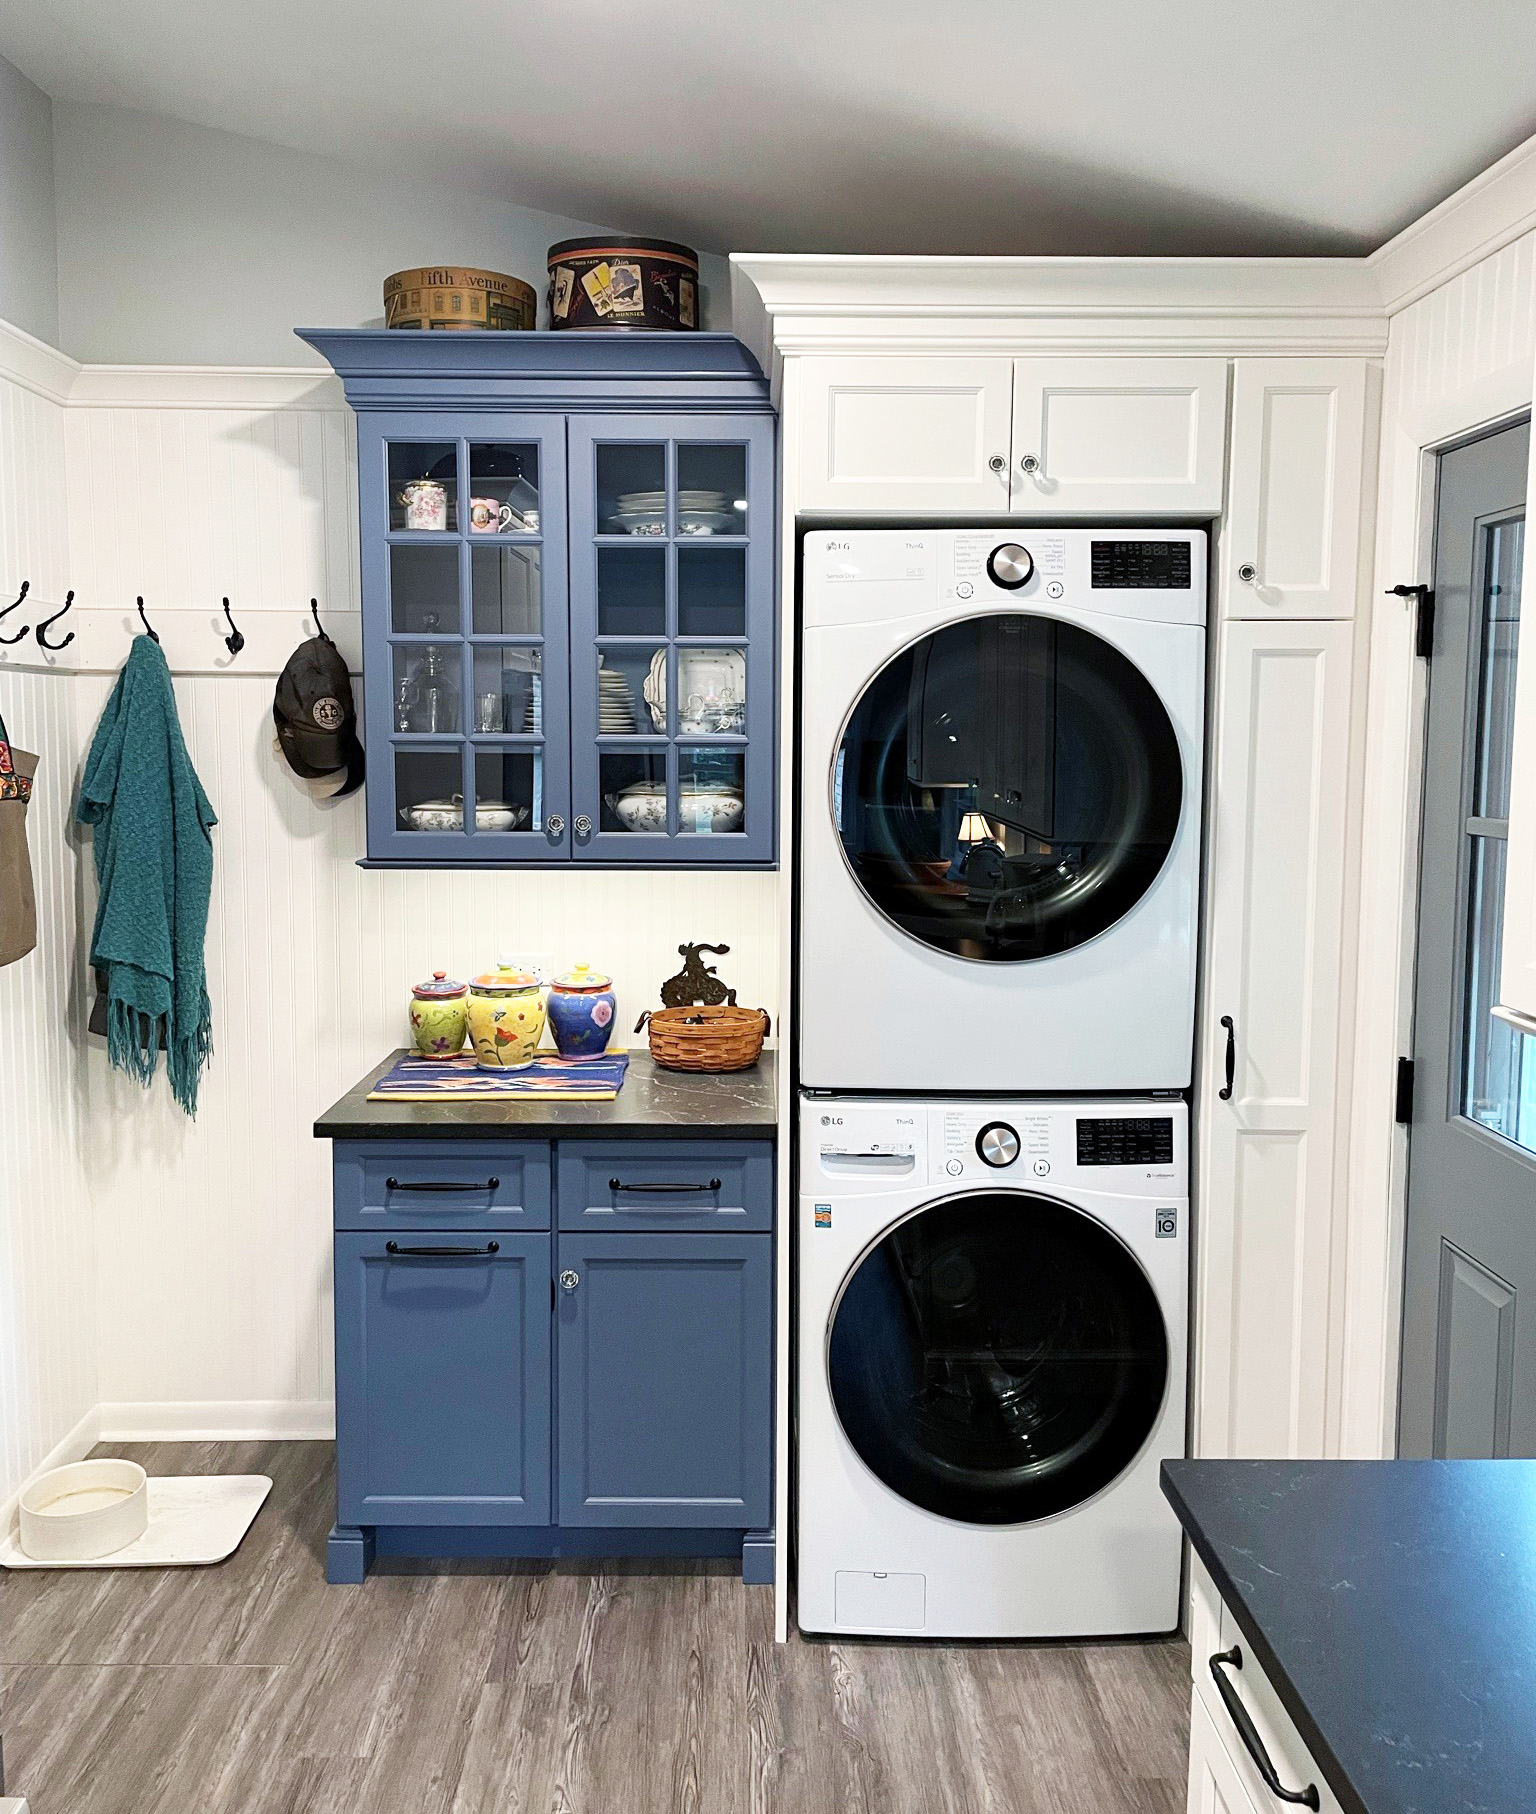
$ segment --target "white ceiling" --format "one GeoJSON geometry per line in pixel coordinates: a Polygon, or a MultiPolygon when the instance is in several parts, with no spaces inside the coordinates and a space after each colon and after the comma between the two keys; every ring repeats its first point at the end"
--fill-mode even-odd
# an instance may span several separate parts
{"type": "Polygon", "coordinates": [[[50,95],[150,110],[421,177],[446,178],[535,207],[682,238],[706,250],[1238,254],[1371,250],[1536,129],[1536,6],[1522,0],[1226,0],[878,0],[381,0],[29,0],[0,9],[0,50],[50,95]]]}

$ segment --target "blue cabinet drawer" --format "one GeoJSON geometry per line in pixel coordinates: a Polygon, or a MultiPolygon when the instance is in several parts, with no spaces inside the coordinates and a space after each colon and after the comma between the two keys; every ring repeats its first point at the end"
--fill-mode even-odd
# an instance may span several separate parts
{"type": "Polygon", "coordinates": [[[702,1141],[665,1138],[634,1141],[561,1141],[558,1146],[558,1226],[565,1230],[584,1229],[627,1232],[768,1232],[773,1224],[773,1144],[767,1141],[702,1141]]]}
{"type": "Polygon", "coordinates": [[[550,1227],[550,1147],[546,1141],[468,1141],[336,1142],[333,1161],[335,1227],[340,1230],[448,1227],[464,1230],[500,1228],[546,1230],[550,1227]]]}
{"type": "Polygon", "coordinates": [[[482,1226],[467,1230],[438,1227],[341,1234],[335,1238],[338,1522],[349,1525],[544,1525],[550,1521],[551,1366],[550,1235],[494,1232],[482,1226]]]}

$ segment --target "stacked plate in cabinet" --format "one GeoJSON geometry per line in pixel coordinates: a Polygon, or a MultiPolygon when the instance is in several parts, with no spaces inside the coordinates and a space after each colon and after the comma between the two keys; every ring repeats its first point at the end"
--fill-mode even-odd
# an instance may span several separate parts
{"type": "MultiPolygon", "coordinates": [[[[728,493],[714,489],[690,488],[677,493],[678,534],[697,535],[726,533],[737,527],[738,520],[728,493]]],[[[666,529],[667,495],[664,490],[626,492],[620,495],[611,519],[615,532],[639,535],[665,535],[666,529]]]]}
{"type": "Polygon", "coordinates": [[[602,667],[599,671],[599,733],[606,735],[633,735],[638,728],[634,695],[627,677],[620,671],[602,667]]]}

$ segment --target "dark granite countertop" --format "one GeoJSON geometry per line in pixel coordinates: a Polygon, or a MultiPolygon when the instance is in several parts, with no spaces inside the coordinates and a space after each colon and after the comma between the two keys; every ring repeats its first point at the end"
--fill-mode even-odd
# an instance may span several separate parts
{"type": "Polygon", "coordinates": [[[395,1051],[314,1122],[314,1135],[332,1139],[480,1139],[499,1136],[533,1138],[567,1133],[589,1138],[630,1138],[671,1137],[696,1132],[724,1138],[773,1138],[776,1132],[775,1055],[767,1050],[749,1070],[722,1074],[689,1074],[659,1069],[647,1053],[631,1053],[624,1084],[613,1102],[534,1100],[495,1102],[368,1102],[368,1091],[404,1053],[395,1051]]]}
{"type": "Polygon", "coordinates": [[[1162,1488],[1346,1814],[1511,1814],[1536,1807],[1536,1461],[1195,1461],[1164,1462],[1162,1488]]]}

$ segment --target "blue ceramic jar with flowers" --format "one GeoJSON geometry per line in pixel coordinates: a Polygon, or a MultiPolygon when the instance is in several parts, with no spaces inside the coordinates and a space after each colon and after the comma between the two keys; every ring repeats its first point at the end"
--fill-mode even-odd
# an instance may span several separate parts
{"type": "Polygon", "coordinates": [[[569,1058],[593,1057],[602,1053],[608,1045],[614,1023],[616,1000],[610,977],[594,972],[589,964],[581,963],[552,982],[548,997],[548,1019],[556,1047],[561,1056],[569,1058]]]}

